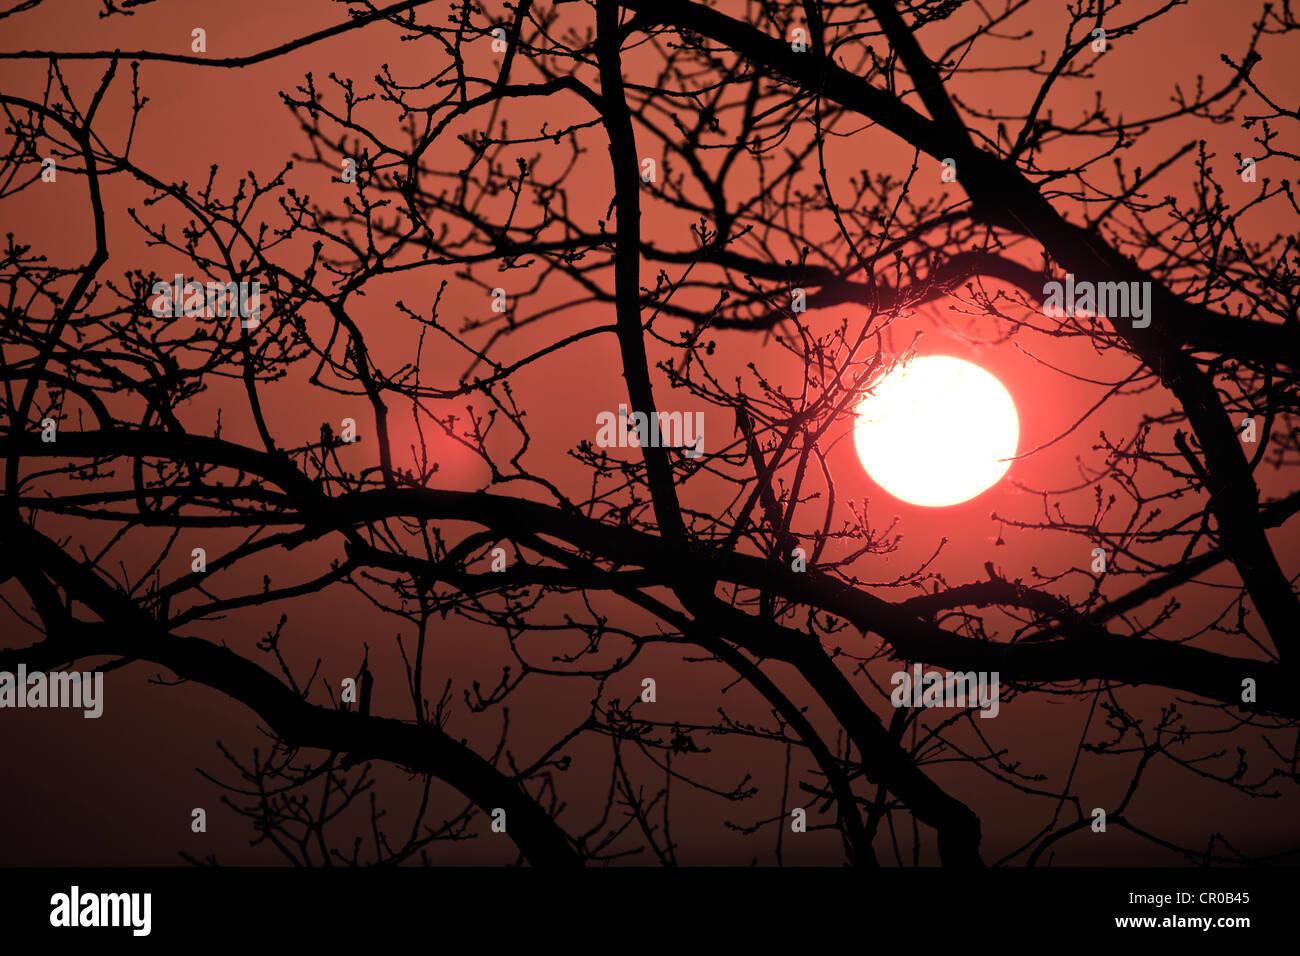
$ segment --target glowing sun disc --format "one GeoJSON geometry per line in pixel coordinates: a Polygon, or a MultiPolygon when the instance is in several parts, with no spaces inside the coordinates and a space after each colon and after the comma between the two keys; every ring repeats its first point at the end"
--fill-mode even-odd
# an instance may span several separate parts
{"type": "Polygon", "coordinates": [[[997,483],[1007,471],[1018,442],[1018,415],[1010,394],[997,378],[978,366],[961,359],[944,356],[921,356],[887,374],[856,409],[855,443],[862,464],[872,479],[893,496],[914,504],[938,508],[967,501],[997,483]]]}

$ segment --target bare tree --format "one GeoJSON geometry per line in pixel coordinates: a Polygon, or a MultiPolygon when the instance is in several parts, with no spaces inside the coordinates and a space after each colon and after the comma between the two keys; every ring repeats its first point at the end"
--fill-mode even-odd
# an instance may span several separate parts
{"type": "Polygon", "coordinates": [[[0,201],[29,204],[47,167],[80,186],[92,253],[46,253],[11,219],[3,259],[3,595],[15,621],[0,666],[50,669],[105,655],[213,688],[257,714],[271,741],[213,776],[258,835],[299,864],[428,861],[435,842],[485,838],[496,821],[532,865],[689,861],[679,807],[716,806],[719,821],[763,838],[762,860],[783,861],[796,808],[854,863],[1036,864],[1095,821],[1081,778],[1095,765],[1117,782],[1106,823],[1199,863],[1293,858],[1295,847],[1245,851],[1229,825],[1208,823],[1190,844],[1141,809],[1153,776],[1190,771],[1196,789],[1294,801],[1298,722],[1295,576],[1268,536],[1296,514],[1298,303],[1293,191],[1297,112],[1253,78],[1262,56],[1298,30],[1289,3],[1263,6],[1249,40],[1158,115],[1122,116],[1102,95],[1109,44],[1149,43],[1180,4],[1029,4],[593,0],[489,6],[410,1],[383,8],[353,3],[341,24],[250,54],[30,50],[2,53],[10,78],[43,70],[43,96],[0,92],[6,123],[0,201]],[[1049,445],[1024,451],[1079,459],[1074,487],[1028,491],[998,525],[1049,544],[1051,561],[980,541],[935,542],[935,555],[899,571],[900,527],[887,502],[846,501],[835,470],[861,398],[913,349],[905,321],[941,301],[954,309],[953,333],[1020,352],[1097,395],[1049,445]],[[271,172],[180,182],[135,146],[155,60],[199,70],[257,69],[344,34],[385,44],[375,76],[309,73],[281,95],[303,147],[271,172]],[[1070,760],[1040,767],[973,706],[950,712],[891,706],[890,674],[912,664],[1001,675],[1004,710],[1039,715],[1070,760]],[[625,388],[614,449],[592,429],[593,399],[546,388],[548,374],[615,357],[625,388]],[[1150,318],[1045,309],[1046,285],[1067,273],[1089,283],[1150,284],[1150,318]],[[346,661],[303,644],[293,628],[303,597],[350,594],[360,620],[346,661]],[[432,645],[450,638],[503,661],[495,687],[430,667],[432,645]],[[164,262],[197,281],[261,290],[254,323],[237,293],[175,290],[164,262]],[[285,425],[284,407],[355,409],[308,436],[285,425]],[[948,580],[942,554],[988,548],[984,580],[948,580]],[[1101,410],[1137,396],[1127,435],[1088,437],[1101,410]],[[982,847],[982,818],[1014,804],[1005,845],[982,847]],[[1244,130],[1229,177],[1205,130],[1244,130]],[[708,442],[644,441],[650,426],[680,435],[698,411],[708,442]],[[692,688],[692,707],[655,699],[655,673],[692,688]],[[556,453],[554,417],[580,420],[589,437],[556,453]],[[994,103],[973,83],[987,76],[1013,79],[1019,95],[994,103]],[[447,454],[470,458],[483,476],[442,480],[447,454]],[[103,67],[96,86],[67,79],[76,59],[103,67]],[[280,616],[254,647],[234,645],[269,614],[280,616]],[[143,237],[149,255],[114,251],[143,237]]]}

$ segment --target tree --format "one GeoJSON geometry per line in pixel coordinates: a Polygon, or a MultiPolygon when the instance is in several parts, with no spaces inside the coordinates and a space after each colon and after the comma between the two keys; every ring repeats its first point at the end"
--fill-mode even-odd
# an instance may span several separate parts
{"type": "Polygon", "coordinates": [[[1289,7],[1263,7],[1246,46],[1161,113],[1124,119],[1106,58],[1154,38],[1179,6],[978,4],[522,0],[509,6],[417,2],[351,7],[349,19],[257,52],[5,52],[10,84],[41,69],[40,94],[0,92],[7,123],[3,203],[51,203],[47,157],[79,206],[94,249],[52,256],[14,230],[3,259],[4,596],[23,633],[0,652],[0,669],[52,669],[103,656],[214,688],[257,715],[273,745],[232,761],[228,803],[288,858],[302,863],[428,860],[434,843],[504,832],[531,865],[693,859],[681,828],[715,826],[771,835],[754,854],[768,863],[791,851],[793,810],[853,864],[1045,862],[1095,829],[1097,807],[1109,827],[1200,863],[1276,859],[1295,849],[1245,850],[1229,825],[1203,822],[1168,833],[1147,803],[1169,773],[1195,777],[1190,803],[1223,788],[1251,798],[1295,797],[1297,592],[1274,537],[1296,511],[1297,287],[1291,166],[1296,115],[1255,78],[1264,56],[1298,28],[1289,7]],[[1025,543],[1004,551],[961,528],[914,561],[888,501],[845,501],[843,461],[858,401],[918,347],[901,330],[939,303],[963,317],[950,334],[1041,361],[1061,390],[1094,385],[1056,438],[1024,453],[1079,461],[1072,488],[1029,488],[994,520],[1025,543]],[[164,154],[140,157],[151,70],[238,71],[318,53],[339,37],[381,44],[371,78],[312,71],[280,96],[300,128],[301,152],[237,178],[215,165],[205,182],[174,179],[164,154]],[[973,705],[950,711],[891,705],[891,676],[916,665],[1001,678],[1003,717],[1019,712],[1060,745],[1049,762],[973,705]],[[1048,288],[1065,278],[1149,293],[1147,321],[1116,308],[1053,309],[1048,288]],[[340,646],[303,638],[304,601],[344,594],[357,609],[340,646]],[[449,641],[502,664],[495,687],[429,662],[449,641]],[[982,580],[953,578],[949,555],[987,549],[982,580]],[[1118,406],[1125,436],[1086,438],[1097,417],[1118,406]],[[602,362],[622,377],[617,409],[596,394],[602,362]],[[1205,140],[1222,127],[1244,145],[1232,165],[1205,140]],[[414,791],[414,810],[387,824],[385,806],[414,791]],[[98,70],[94,84],[67,79],[80,59],[98,70]],[[980,86],[989,75],[1010,80],[998,99],[980,86]]]}

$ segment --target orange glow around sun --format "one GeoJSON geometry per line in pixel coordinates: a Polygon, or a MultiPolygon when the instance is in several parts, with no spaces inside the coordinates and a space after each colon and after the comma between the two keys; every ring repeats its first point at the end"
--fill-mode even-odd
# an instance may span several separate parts
{"type": "Polygon", "coordinates": [[[895,369],[880,380],[856,409],[855,441],[860,460],[871,478],[893,496],[913,504],[934,507],[948,506],[967,501],[994,485],[1007,471],[1018,446],[1019,426],[1015,404],[1006,388],[992,374],[965,360],[944,356],[923,356],[895,369]]]}

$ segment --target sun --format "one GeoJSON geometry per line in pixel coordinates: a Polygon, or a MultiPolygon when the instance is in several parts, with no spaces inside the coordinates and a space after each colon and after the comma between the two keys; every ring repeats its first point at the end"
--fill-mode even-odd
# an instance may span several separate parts
{"type": "Polygon", "coordinates": [[[949,356],[925,356],[916,358],[888,373],[856,408],[855,444],[862,464],[872,479],[894,497],[917,505],[940,507],[966,502],[998,482],[1007,471],[1018,446],[1019,428],[1017,410],[1010,394],[998,379],[975,364],[949,356]]]}

